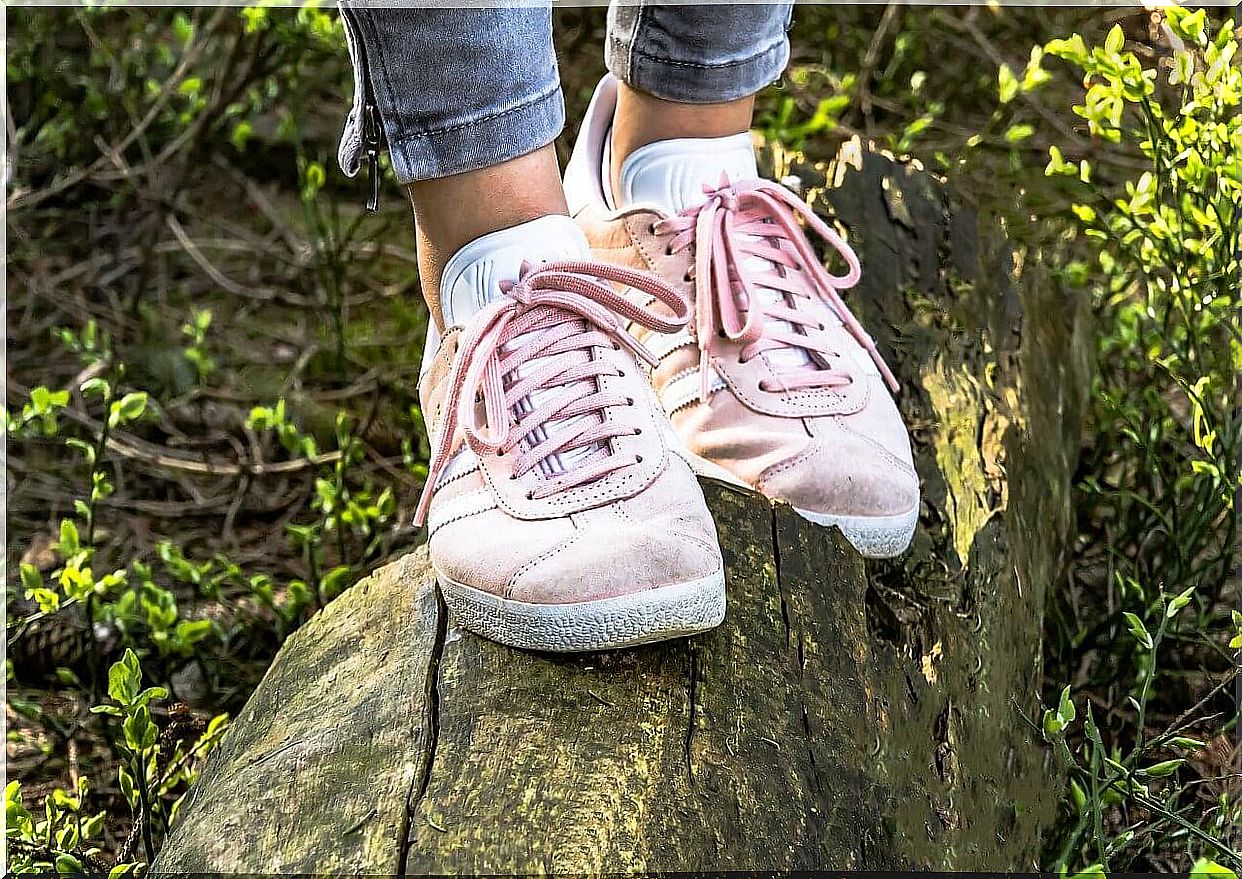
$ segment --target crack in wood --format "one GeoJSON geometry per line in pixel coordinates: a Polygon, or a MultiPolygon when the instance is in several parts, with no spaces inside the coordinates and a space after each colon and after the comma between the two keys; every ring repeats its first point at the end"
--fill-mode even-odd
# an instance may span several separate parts
{"type": "Polygon", "coordinates": [[[791,626],[788,607],[785,595],[782,579],[780,544],[778,532],[776,508],[773,504],[770,515],[772,556],[774,563],[776,585],[779,599],[786,644],[790,644],[791,634],[791,626]]]}
{"type": "Polygon", "coordinates": [[[692,742],[697,722],[697,709],[698,687],[700,673],[698,651],[692,642],[688,649],[690,664],[688,687],[688,718],[686,734],[684,740],[684,753],[687,777],[691,786],[695,785],[693,762],[692,742]]]}
{"type": "Polygon", "coordinates": [[[439,686],[440,665],[444,649],[447,631],[447,607],[437,584],[433,589],[436,605],[436,628],[434,644],[428,662],[425,689],[423,723],[428,739],[424,748],[425,758],[418,777],[412,783],[406,799],[403,821],[399,830],[399,852],[398,875],[406,875],[409,852],[413,841],[413,818],[429,786],[436,756],[439,737],[439,711],[440,707],[439,686]]]}

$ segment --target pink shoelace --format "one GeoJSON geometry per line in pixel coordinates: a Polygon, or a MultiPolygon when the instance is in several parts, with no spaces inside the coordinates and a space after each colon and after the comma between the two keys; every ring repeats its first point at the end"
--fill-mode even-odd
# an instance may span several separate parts
{"type": "Polygon", "coordinates": [[[669,245],[670,254],[695,245],[695,262],[692,271],[696,294],[695,333],[700,351],[701,402],[708,398],[708,364],[718,336],[745,344],[740,353],[742,363],[768,350],[791,346],[807,351],[810,363],[784,370],[775,388],[771,379],[761,380],[760,388],[767,391],[844,386],[853,380],[847,371],[830,367],[830,358],[836,354],[821,334],[818,338],[809,333],[825,329],[819,318],[799,309],[800,300],[819,298],[834,311],[850,334],[865,348],[893,392],[900,386],[870,337],[843,301],[838,291],[855,286],[861,275],[859,260],[852,248],[796,195],[780,185],[762,179],[730,184],[726,175],[718,187],[703,186],[708,201],[654,224],[656,234],[674,233],[669,245]],[[849,270],[841,277],[827,272],[798,223],[799,216],[844,258],[849,270]],[[772,268],[759,272],[746,265],[748,256],[762,259],[772,268]],[[762,302],[760,290],[776,291],[776,302],[762,302]],[[814,289],[803,288],[798,272],[809,274],[814,289]]]}
{"type": "Polygon", "coordinates": [[[591,353],[597,347],[625,348],[654,367],[658,361],[624,329],[628,320],[663,333],[676,332],[689,322],[688,305],[676,290],[648,273],[581,259],[523,267],[518,281],[503,285],[505,295],[475,315],[462,336],[448,380],[443,423],[433,445],[427,480],[415,515],[415,525],[423,524],[437,480],[455,450],[454,438],[460,425],[473,450],[505,455],[527,442],[513,458],[513,479],[522,476],[550,456],[594,445],[598,447],[554,478],[546,479],[528,498],[543,498],[597,479],[638,462],[637,457],[614,454],[607,441],[639,431],[602,416],[608,407],[633,405],[632,397],[601,390],[598,378],[618,374],[612,365],[591,353]],[[641,307],[615,290],[608,282],[619,283],[647,293],[673,310],[670,318],[641,307]],[[517,413],[513,407],[536,391],[545,392],[529,412],[517,413]],[[589,414],[599,416],[545,431],[539,430],[553,422],[589,414]],[[513,371],[537,359],[542,361],[517,379],[513,371]],[[483,422],[479,424],[476,400],[482,395],[483,422]]]}

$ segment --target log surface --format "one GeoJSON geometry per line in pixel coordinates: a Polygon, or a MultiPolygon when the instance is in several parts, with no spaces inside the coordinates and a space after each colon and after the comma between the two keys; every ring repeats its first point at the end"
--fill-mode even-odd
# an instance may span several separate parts
{"type": "Polygon", "coordinates": [[[184,872],[520,873],[778,869],[1032,869],[1060,793],[1030,718],[1039,718],[1040,644],[1045,594],[1062,570],[1071,514],[1069,493],[1089,375],[1087,304],[1059,290],[1030,253],[1014,253],[989,219],[954,200],[932,176],[851,143],[830,166],[813,167],[776,152],[765,155],[777,178],[798,177],[812,206],[846,226],[864,265],[864,280],[851,300],[906,386],[898,401],[912,430],[925,501],[919,532],[906,558],[866,565],[837,532],[807,523],[784,506],[712,481],[705,484],[727,564],[729,609],[723,626],[701,637],[608,654],[552,656],[510,650],[456,629],[446,617],[423,549],[386,566],[339,598],[291,637],[192,790],[153,870],[184,872]]]}

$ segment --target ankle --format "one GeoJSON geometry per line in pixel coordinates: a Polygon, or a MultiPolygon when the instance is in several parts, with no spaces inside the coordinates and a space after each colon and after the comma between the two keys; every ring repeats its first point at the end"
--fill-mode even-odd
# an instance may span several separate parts
{"type": "Polygon", "coordinates": [[[448,177],[415,182],[407,187],[414,211],[420,276],[423,290],[435,327],[444,329],[444,317],[441,307],[441,283],[445,267],[456,253],[470,243],[492,233],[511,228],[551,215],[569,215],[553,145],[497,165],[448,177]]]}
{"type": "Polygon", "coordinates": [[[610,150],[610,177],[613,193],[619,195],[621,173],[625,162],[635,151],[658,141],[688,138],[702,139],[727,137],[749,131],[753,114],[754,96],[747,96],[730,102],[710,104],[689,104],[667,101],[636,90],[624,84],[619,84],[613,121],[610,150]]]}

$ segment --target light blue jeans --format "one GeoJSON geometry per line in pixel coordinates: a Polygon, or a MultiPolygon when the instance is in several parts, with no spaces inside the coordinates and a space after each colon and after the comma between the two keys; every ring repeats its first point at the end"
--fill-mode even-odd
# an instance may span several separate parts
{"type": "MultiPolygon", "coordinates": [[[[341,3],[355,76],[355,97],[338,153],[342,169],[353,177],[365,161],[374,164],[385,139],[395,174],[401,183],[451,175],[492,165],[530,152],[552,142],[562,130],[565,114],[553,44],[551,6],[397,8],[360,0],[341,3]]],[[[718,103],[754,93],[779,78],[789,58],[788,30],[793,3],[713,5],[703,3],[680,5],[615,0],[609,8],[605,58],[609,71],[633,88],[667,100],[689,103],[718,103]]]]}

